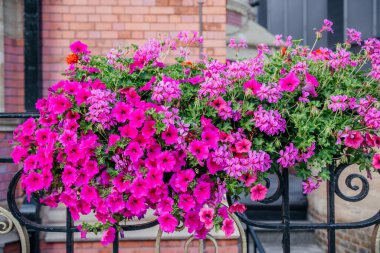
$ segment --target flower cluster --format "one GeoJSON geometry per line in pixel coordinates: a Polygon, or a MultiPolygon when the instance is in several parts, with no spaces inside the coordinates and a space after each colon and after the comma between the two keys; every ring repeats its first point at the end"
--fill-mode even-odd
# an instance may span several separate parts
{"type": "MultiPolygon", "coordinates": [[[[326,166],[338,159],[343,163],[357,163],[370,174],[372,168],[380,170],[380,154],[375,154],[380,145],[380,110],[377,101],[380,97],[378,91],[380,42],[374,38],[364,41],[362,50],[356,54],[349,51],[349,43],[361,44],[360,33],[349,29],[348,40],[334,51],[325,48],[313,49],[301,46],[289,36],[285,42],[277,35],[277,44],[284,47],[272,53],[265,44],[259,46],[258,55],[252,58],[225,63],[205,57],[197,63],[186,61],[187,53],[168,66],[161,61],[169,51],[181,55],[188,47],[204,41],[196,33],[182,32],[176,38],[152,39],[139,48],[113,49],[106,57],[91,55],[83,42],[73,42],[67,61],[70,67],[65,71],[66,79],[55,84],[49,89],[49,95],[37,102],[36,107],[40,114],[39,119],[28,119],[14,131],[14,143],[13,160],[23,166],[22,185],[28,196],[38,191],[43,204],[54,207],[61,203],[68,207],[74,220],[93,213],[98,221],[94,226],[84,222],[78,227],[83,238],[89,232],[103,230],[102,244],[114,241],[116,233],[121,232],[120,223],[133,218],[143,218],[149,209],[153,209],[162,230],[171,234],[180,223],[197,238],[205,238],[210,229],[221,229],[229,237],[234,231],[232,213],[245,211],[245,206],[237,201],[229,206],[225,205],[226,195],[237,197],[241,194],[250,195],[252,201],[264,200],[268,190],[265,185],[268,175],[292,168],[303,181],[304,192],[309,193],[317,188],[322,180],[329,179],[326,166]],[[361,68],[369,61],[373,67],[367,71],[361,68]],[[177,43],[186,47],[177,48],[177,43]]],[[[317,33],[332,31],[331,22],[325,20],[324,25],[317,33]]],[[[245,47],[245,41],[231,40],[230,47],[237,48],[245,47]]]]}

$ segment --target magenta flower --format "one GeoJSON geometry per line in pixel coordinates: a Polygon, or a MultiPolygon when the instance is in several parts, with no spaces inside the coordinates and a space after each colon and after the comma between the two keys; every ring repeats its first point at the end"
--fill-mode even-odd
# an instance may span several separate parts
{"type": "Polygon", "coordinates": [[[320,184],[319,181],[315,182],[312,178],[308,178],[306,181],[302,182],[303,189],[303,193],[305,194],[309,194],[315,190],[318,189],[320,184]]]}
{"type": "Polygon", "coordinates": [[[247,209],[245,205],[240,203],[235,203],[231,205],[228,209],[229,212],[232,213],[238,212],[239,213],[244,213],[246,210],[247,209]]]}
{"type": "Polygon", "coordinates": [[[178,196],[180,197],[179,198],[178,207],[182,209],[183,211],[188,212],[195,207],[196,203],[193,197],[189,194],[182,194],[178,196]]]}
{"type": "Polygon", "coordinates": [[[372,165],[372,166],[376,169],[380,170],[380,154],[376,154],[373,156],[372,165]]]}
{"type": "Polygon", "coordinates": [[[161,230],[167,233],[173,233],[178,225],[178,221],[177,220],[172,214],[168,213],[163,213],[165,214],[161,214],[158,218],[158,220],[161,230]]]}
{"type": "Polygon", "coordinates": [[[357,131],[349,131],[346,136],[344,140],[344,144],[348,147],[355,148],[353,149],[358,149],[361,145],[363,143],[364,139],[361,133],[357,131]]]}
{"type": "Polygon", "coordinates": [[[359,45],[361,45],[361,39],[362,41],[361,34],[362,36],[361,32],[360,32],[356,30],[351,28],[347,28],[346,30],[347,32],[347,36],[346,43],[352,44],[355,43],[359,45]]]}
{"type": "Polygon", "coordinates": [[[140,147],[139,143],[135,142],[134,142],[129,143],[129,144],[124,152],[124,155],[129,156],[131,161],[133,162],[137,162],[139,158],[141,158],[142,157],[144,153],[142,149],[140,147]]]}
{"type": "Polygon", "coordinates": [[[154,135],[156,131],[156,128],[154,127],[156,123],[154,120],[148,120],[144,122],[144,125],[141,131],[142,131],[142,135],[146,138],[148,138],[154,135]]]}
{"type": "Polygon", "coordinates": [[[161,103],[165,101],[170,102],[174,99],[179,99],[181,95],[182,94],[179,86],[180,82],[169,77],[165,76],[163,76],[162,81],[161,81],[153,88],[152,99],[153,100],[159,102],[157,103],[161,103]]]}
{"type": "Polygon", "coordinates": [[[101,244],[105,246],[111,243],[115,240],[116,229],[113,227],[109,227],[103,234],[102,238],[101,239],[101,244]]]}
{"type": "Polygon", "coordinates": [[[212,208],[204,207],[203,209],[202,207],[199,213],[200,221],[205,224],[206,229],[211,229],[213,226],[213,220],[215,212],[214,208],[212,208]]]}
{"type": "Polygon", "coordinates": [[[225,234],[227,238],[231,236],[234,232],[235,230],[234,225],[234,221],[232,219],[228,218],[227,218],[223,220],[222,230],[225,234]]]}
{"type": "Polygon", "coordinates": [[[246,139],[243,139],[235,143],[236,152],[239,153],[247,153],[249,152],[251,147],[251,143],[250,141],[246,139]]]}
{"type": "Polygon", "coordinates": [[[245,84],[243,86],[246,93],[248,89],[251,90],[252,94],[256,95],[257,93],[260,89],[262,85],[253,78],[244,83],[245,84]]]}
{"type": "Polygon", "coordinates": [[[300,83],[300,81],[296,74],[294,72],[290,72],[286,77],[282,78],[280,78],[278,83],[279,83],[280,90],[284,91],[293,92],[297,87],[300,83]]]}
{"type": "Polygon", "coordinates": [[[81,54],[79,53],[88,54],[91,53],[87,50],[88,48],[88,46],[80,41],[77,41],[73,42],[70,46],[71,51],[76,54],[81,54]]]}
{"type": "Polygon", "coordinates": [[[201,136],[202,140],[205,144],[211,148],[217,148],[219,139],[219,134],[213,129],[205,129],[207,130],[203,130],[201,136]]]}
{"type": "Polygon", "coordinates": [[[324,18],[323,26],[320,28],[319,32],[321,32],[325,31],[333,33],[333,29],[332,28],[333,22],[329,20],[325,19],[324,18]]]}
{"type": "Polygon", "coordinates": [[[345,111],[348,107],[348,101],[346,100],[350,99],[345,95],[339,95],[335,96],[331,96],[331,104],[327,107],[330,109],[335,112],[341,110],[341,111],[345,111]]]}
{"type": "Polygon", "coordinates": [[[253,121],[255,122],[255,126],[260,129],[260,131],[272,136],[279,134],[281,132],[285,132],[286,127],[286,123],[285,119],[283,119],[278,111],[274,110],[267,111],[263,109],[261,105],[258,108],[258,110],[254,112],[254,117],[253,121]]]}
{"type": "Polygon", "coordinates": [[[211,194],[211,186],[209,183],[205,182],[199,182],[196,186],[194,190],[194,196],[196,196],[196,199],[197,203],[202,204],[208,200],[210,198],[211,194]]]}
{"type": "Polygon", "coordinates": [[[289,168],[293,166],[296,162],[298,157],[298,149],[293,145],[295,144],[291,143],[289,145],[285,147],[285,150],[282,150],[278,153],[280,154],[280,158],[276,161],[284,168],[289,168]]]}
{"type": "Polygon", "coordinates": [[[157,156],[157,168],[163,171],[168,172],[172,171],[173,170],[176,163],[176,160],[172,153],[168,151],[165,151],[163,152],[157,156]]]}
{"type": "Polygon", "coordinates": [[[108,143],[108,147],[110,147],[117,143],[117,141],[121,140],[120,139],[120,136],[116,134],[112,134],[109,136],[108,143]]]}
{"type": "Polygon", "coordinates": [[[167,145],[171,145],[177,143],[178,141],[178,131],[176,127],[172,124],[161,134],[162,138],[165,142],[167,145]]]}
{"type": "Polygon", "coordinates": [[[201,161],[207,158],[209,154],[209,150],[208,147],[205,142],[196,140],[195,140],[191,142],[190,146],[190,150],[191,154],[195,156],[198,160],[199,161],[201,161]]]}
{"type": "Polygon", "coordinates": [[[116,120],[116,121],[120,123],[124,123],[127,119],[129,114],[132,112],[132,108],[125,103],[123,102],[118,102],[112,110],[112,115],[116,120]]]}
{"type": "Polygon", "coordinates": [[[258,184],[251,188],[250,193],[250,197],[252,201],[260,201],[264,199],[265,199],[266,194],[268,190],[266,187],[261,184],[258,184]]]}

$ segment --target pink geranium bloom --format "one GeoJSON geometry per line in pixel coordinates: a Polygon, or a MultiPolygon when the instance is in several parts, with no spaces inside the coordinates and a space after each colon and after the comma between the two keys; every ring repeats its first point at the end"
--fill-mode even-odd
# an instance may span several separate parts
{"type": "Polygon", "coordinates": [[[140,146],[137,142],[132,142],[131,141],[124,152],[124,155],[129,156],[132,162],[134,162],[138,161],[138,159],[142,157],[144,153],[140,146]]]}
{"type": "Polygon", "coordinates": [[[107,245],[111,243],[115,240],[116,229],[113,227],[109,227],[103,234],[102,238],[101,239],[101,244],[103,245],[107,245]]]}
{"type": "Polygon", "coordinates": [[[252,187],[250,191],[251,195],[250,196],[252,201],[260,201],[264,199],[265,199],[266,194],[268,190],[266,187],[261,184],[257,184],[256,186],[252,187]]]}
{"type": "Polygon", "coordinates": [[[118,102],[112,110],[112,117],[114,117],[118,123],[124,123],[127,119],[129,115],[132,111],[133,109],[125,103],[123,102],[118,102]]]}
{"type": "Polygon", "coordinates": [[[372,164],[374,168],[380,170],[380,154],[375,154],[373,157],[372,164]]]}
{"type": "Polygon", "coordinates": [[[235,144],[236,152],[239,153],[248,153],[248,151],[249,151],[251,147],[251,143],[250,141],[246,139],[243,139],[239,141],[235,144]]]}
{"type": "Polygon", "coordinates": [[[293,92],[297,87],[300,83],[300,81],[296,74],[294,72],[290,72],[286,77],[282,78],[279,79],[279,82],[280,90],[284,91],[293,92]]]}
{"type": "Polygon", "coordinates": [[[234,225],[234,221],[232,219],[228,218],[226,219],[224,219],[223,222],[222,228],[221,228],[224,233],[225,233],[226,237],[230,237],[234,232],[235,230],[234,225]]]}
{"type": "Polygon", "coordinates": [[[168,172],[172,171],[176,163],[176,160],[174,156],[168,151],[165,151],[163,152],[157,156],[157,168],[163,171],[168,172]]]}
{"type": "Polygon", "coordinates": [[[256,95],[257,93],[260,89],[262,85],[253,78],[244,83],[245,84],[243,86],[246,93],[248,89],[251,90],[252,94],[256,95]]]}
{"type": "Polygon", "coordinates": [[[192,141],[190,145],[190,152],[199,160],[203,160],[207,158],[209,154],[209,150],[208,147],[205,142],[196,140],[194,141],[192,141]]]}
{"type": "Polygon", "coordinates": [[[172,124],[161,134],[162,138],[165,142],[167,145],[171,145],[177,143],[178,141],[178,131],[176,127],[172,124]]]}
{"type": "Polygon", "coordinates": [[[214,208],[210,208],[206,207],[205,208],[201,208],[200,213],[199,211],[200,221],[204,223],[206,228],[209,229],[211,229],[213,226],[213,220],[215,212],[214,208]]]}
{"type": "Polygon", "coordinates": [[[211,148],[217,148],[218,146],[219,136],[218,132],[214,131],[210,129],[209,129],[202,131],[201,137],[203,142],[208,146],[211,148]]]}
{"type": "Polygon", "coordinates": [[[360,147],[364,140],[364,139],[360,132],[356,131],[349,131],[347,134],[347,135],[344,140],[344,144],[348,147],[350,147],[356,149],[360,147]]]}
{"type": "Polygon", "coordinates": [[[172,214],[168,213],[164,213],[158,217],[158,221],[162,230],[163,231],[167,233],[173,233],[178,225],[178,221],[177,220],[172,214]]]}

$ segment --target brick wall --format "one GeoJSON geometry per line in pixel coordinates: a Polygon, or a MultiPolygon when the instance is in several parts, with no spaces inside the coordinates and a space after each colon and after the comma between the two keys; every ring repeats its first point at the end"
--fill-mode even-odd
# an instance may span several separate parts
{"type": "MultiPolygon", "coordinates": [[[[173,35],[182,30],[199,30],[197,0],[142,0],[138,1],[132,0],[42,0],[43,68],[44,93],[46,96],[46,88],[61,78],[60,73],[66,68],[65,57],[69,53],[68,46],[73,40],[80,40],[88,44],[93,54],[105,54],[113,47],[118,47],[130,43],[141,44],[148,38],[169,34],[173,35]]],[[[203,9],[204,17],[205,52],[210,55],[223,61],[225,57],[225,44],[226,0],[206,0],[203,9]]]]}

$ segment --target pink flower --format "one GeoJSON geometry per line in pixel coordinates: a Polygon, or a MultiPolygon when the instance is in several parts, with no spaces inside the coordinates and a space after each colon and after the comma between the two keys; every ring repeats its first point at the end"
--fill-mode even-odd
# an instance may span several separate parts
{"type": "Polygon", "coordinates": [[[212,106],[217,110],[221,110],[222,108],[227,106],[227,105],[226,101],[221,97],[218,97],[218,98],[214,100],[211,104],[211,106],[212,106]]]}
{"type": "Polygon", "coordinates": [[[200,221],[204,223],[206,228],[209,229],[211,229],[213,226],[213,220],[215,212],[216,211],[212,208],[201,208],[201,209],[199,213],[200,221]]]}
{"type": "Polygon", "coordinates": [[[191,209],[195,207],[196,203],[193,197],[189,194],[180,194],[179,197],[178,207],[182,209],[183,211],[187,212],[191,210],[191,209]]]}
{"type": "Polygon", "coordinates": [[[302,182],[303,189],[303,193],[305,194],[309,194],[315,190],[319,188],[319,181],[316,182],[311,179],[313,178],[308,178],[306,181],[302,182]]]}
{"type": "Polygon", "coordinates": [[[87,54],[91,53],[87,50],[88,46],[80,41],[77,41],[73,42],[70,46],[71,51],[76,54],[83,53],[83,54],[87,54]]]}
{"type": "Polygon", "coordinates": [[[280,154],[280,158],[276,161],[284,168],[288,168],[291,167],[296,163],[298,156],[298,149],[293,145],[295,144],[291,143],[289,145],[285,147],[285,150],[282,150],[278,153],[280,154]]]}
{"type": "Polygon", "coordinates": [[[197,203],[202,204],[208,200],[209,198],[210,200],[211,192],[211,186],[209,183],[205,182],[201,182],[197,184],[194,190],[194,196],[196,196],[196,199],[197,203]]]}
{"type": "Polygon", "coordinates": [[[157,168],[163,171],[168,172],[172,171],[176,163],[176,160],[174,156],[168,151],[165,151],[163,152],[157,156],[157,168]]]}
{"type": "Polygon", "coordinates": [[[281,132],[285,132],[286,127],[286,123],[285,119],[283,119],[280,113],[276,110],[272,110],[268,111],[264,109],[263,109],[261,105],[260,104],[258,108],[259,109],[254,112],[254,118],[253,120],[255,124],[255,127],[259,128],[260,131],[272,136],[279,134],[281,132]]]}
{"type": "Polygon", "coordinates": [[[141,131],[142,131],[142,135],[146,138],[148,138],[154,135],[156,131],[156,128],[154,128],[156,122],[153,120],[148,120],[144,122],[144,125],[141,131]]]}
{"type": "Polygon", "coordinates": [[[219,135],[215,130],[211,129],[207,130],[202,131],[201,137],[203,142],[208,146],[212,148],[217,148],[219,139],[219,135]]]}
{"type": "Polygon", "coordinates": [[[35,192],[43,189],[44,188],[44,184],[43,175],[33,171],[29,173],[29,174],[24,180],[24,182],[26,186],[28,192],[35,192]]]}
{"type": "Polygon", "coordinates": [[[150,80],[151,81],[149,81],[143,86],[139,89],[139,92],[146,91],[147,91],[151,90],[152,86],[152,85],[156,80],[156,76],[152,76],[150,80]]]}
{"type": "Polygon", "coordinates": [[[325,19],[324,20],[323,25],[319,31],[320,32],[326,31],[329,32],[333,33],[333,29],[332,28],[333,22],[329,20],[325,19]]]}
{"type": "Polygon", "coordinates": [[[244,87],[245,92],[247,92],[247,89],[251,90],[252,94],[256,95],[257,93],[260,89],[262,85],[253,78],[244,83],[243,87],[244,87]]]}
{"type": "Polygon", "coordinates": [[[161,214],[158,218],[158,220],[161,230],[167,233],[173,233],[178,225],[178,221],[177,220],[172,214],[168,213],[163,213],[165,214],[161,214]]]}
{"type": "Polygon", "coordinates": [[[128,115],[132,112],[132,108],[125,103],[123,102],[118,102],[112,110],[112,115],[116,120],[116,121],[120,123],[124,123],[128,118],[128,115]]]}
{"type": "Polygon", "coordinates": [[[380,170],[380,154],[375,154],[373,157],[372,166],[376,169],[380,170]]]}
{"type": "Polygon", "coordinates": [[[126,203],[126,208],[134,215],[139,216],[146,212],[147,209],[146,200],[144,197],[137,197],[133,195],[131,195],[128,199],[126,203]]]}
{"type": "Polygon", "coordinates": [[[223,222],[222,228],[221,228],[224,233],[225,233],[226,237],[230,237],[234,232],[235,230],[234,225],[234,221],[232,219],[228,218],[226,219],[224,219],[223,222]]]}
{"type": "Polygon", "coordinates": [[[239,153],[248,153],[248,150],[249,152],[251,147],[251,143],[250,141],[246,139],[243,139],[235,143],[236,152],[239,153]]]}
{"type": "Polygon", "coordinates": [[[148,185],[146,181],[146,180],[141,177],[136,177],[133,181],[133,182],[130,187],[130,190],[132,194],[136,197],[145,197],[147,194],[147,190],[149,186],[148,185]]]}
{"type": "Polygon", "coordinates": [[[280,90],[284,91],[293,92],[297,87],[300,83],[300,81],[294,72],[290,72],[285,78],[280,78],[278,84],[279,82],[280,90]]]}
{"type": "Polygon", "coordinates": [[[62,173],[62,181],[65,186],[70,186],[74,184],[74,183],[77,179],[77,173],[76,169],[68,165],[66,165],[62,173]]]}
{"type": "Polygon", "coordinates": [[[101,244],[105,246],[106,245],[110,244],[111,243],[115,240],[116,229],[113,227],[109,227],[103,234],[102,238],[101,239],[101,244]]]}
{"type": "Polygon", "coordinates": [[[124,155],[129,156],[132,162],[134,162],[138,161],[138,159],[142,157],[144,153],[140,146],[137,142],[132,142],[131,141],[124,152],[124,155]]]}
{"type": "Polygon", "coordinates": [[[244,213],[246,210],[246,206],[243,204],[239,203],[235,203],[229,207],[228,210],[231,213],[237,212],[240,213],[244,213]]]}
{"type": "Polygon", "coordinates": [[[109,209],[112,213],[117,213],[125,208],[125,203],[121,194],[117,192],[112,192],[106,199],[106,204],[109,209]]]}
{"type": "Polygon", "coordinates": [[[331,104],[327,107],[330,109],[335,112],[339,110],[344,111],[348,108],[349,105],[347,100],[350,99],[345,95],[338,95],[336,96],[331,96],[331,104]]]}
{"type": "Polygon", "coordinates": [[[356,30],[351,28],[347,28],[346,30],[347,32],[347,38],[346,43],[352,44],[354,43],[358,43],[356,44],[361,45],[361,32],[360,32],[356,30]]]}
{"type": "Polygon", "coordinates": [[[15,146],[11,154],[11,156],[15,164],[18,164],[21,160],[25,159],[28,155],[28,150],[27,148],[23,148],[19,146],[15,146]]]}
{"type": "Polygon", "coordinates": [[[191,142],[190,147],[190,151],[199,161],[203,160],[207,158],[209,154],[209,150],[208,147],[205,142],[196,140],[195,140],[191,142]]]}
{"type": "Polygon", "coordinates": [[[349,131],[347,134],[347,135],[344,140],[344,144],[348,147],[354,148],[355,149],[359,148],[362,143],[364,140],[364,139],[360,132],[356,131],[349,131]]]}
{"type": "Polygon", "coordinates": [[[129,138],[133,139],[136,138],[136,137],[138,133],[138,129],[137,131],[136,126],[131,123],[128,124],[118,128],[119,132],[120,130],[120,135],[125,138],[129,138]]]}
{"type": "Polygon", "coordinates": [[[261,184],[257,184],[257,185],[251,188],[250,193],[251,193],[250,197],[252,201],[260,201],[264,199],[265,199],[266,194],[268,190],[266,187],[261,184]]]}
{"type": "Polygon", "coordinates": [[[167,145],[171,145],[177,143],[178,141],[178,131],[176,127],[172,124],[162,133],[162,138],[165,142],[167,145]]]}
{"type": "Polygon", "coordinates": [[[111,134],[109,137],[108,143],[108,147],[110,147],[117,143],[117,141],[121,140],[120,139],[120,136],[116,134],[111,134]]]}
{"type": "Polygon", "coordinates": [[[71,104],[70,100],[63,95],[59,95],[55,97],[52,97],[50,100],[50,110],[56,114],[63,114],[64,112],[72,107],[72,102],[71,104]]]}

